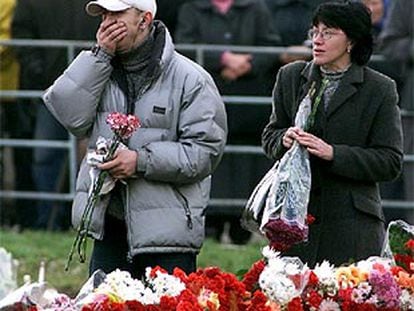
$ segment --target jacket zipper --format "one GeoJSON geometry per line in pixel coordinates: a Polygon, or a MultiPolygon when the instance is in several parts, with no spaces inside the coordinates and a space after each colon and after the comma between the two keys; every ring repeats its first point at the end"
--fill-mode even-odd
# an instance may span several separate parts
{"type": "Polygon", "coordinates": [[[178,194],[183,201],[183,204],[186,217],[187,221],[187,226],[190,230],[193,229],[192,217],[187,198],[179,191],[177,187],[174,186],[173,188],[178,194]]]}
{"type": "Polygon", "coordinates": [[[133,223],[130,221],[129,202],[129,187],[127,183],[125,185],[125,198],[126,196],[125,205],[125,218],[127,233],[128,246],[127,261],[128,263],[132,263],[133,259],[132,252],[132,242],[130,230],[128,223],[129,224],[133,223]]]}

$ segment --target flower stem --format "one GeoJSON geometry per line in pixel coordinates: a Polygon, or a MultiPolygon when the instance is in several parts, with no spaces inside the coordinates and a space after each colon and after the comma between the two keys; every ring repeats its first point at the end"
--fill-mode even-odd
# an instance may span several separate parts
{"type": "MultiPolygon", "coordinates": [[[[67,260],[65,267],[65,271],[68,271],[76,248],[80,263],[84,263],[86,259],[87,244],[87,240],[90,227],[95,206],[100,196],[101,191],[106,177],[107,177],[108,173],[107,171],[100,171],[98,177],[94,182],[92,190],[88,197],[85,209],[84,209],[77,232],[76,236],[73,242],[72,246],[68,255],[67,260]]],[[[104,163],[112,159],[119,145],[121,140],[120,136],[115,135],[109,148],[108,152],[103,161],[104,163]]]]}

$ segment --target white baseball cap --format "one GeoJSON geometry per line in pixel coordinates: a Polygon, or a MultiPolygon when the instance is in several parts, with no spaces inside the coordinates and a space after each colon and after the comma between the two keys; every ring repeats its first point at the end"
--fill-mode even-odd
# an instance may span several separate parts
{"type": "Polygon", "coordinates": [[[135,8],[141,11],[147,12],[148,11],[152,13],[153,19],[156,13],[157,7],[155,0],[98,0],[89,2],[86,6],[86,11],[89,15],[93,16],[97,16],[102,14],[105,10],[113,12],[121,11],[125,10],[129,8],[135,8]]]}

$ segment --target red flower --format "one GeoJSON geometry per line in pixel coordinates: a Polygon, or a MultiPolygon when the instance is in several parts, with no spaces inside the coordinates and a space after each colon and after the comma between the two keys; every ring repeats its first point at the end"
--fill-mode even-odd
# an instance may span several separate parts
{"type": "Polygon", "coordinates": [[[406,270],[399,266],[392,266],[390,269],[391,272],[393,276],[398,276],[400,272],[407,272],[406,270]]]}
{"type": "Polygon", "coordinates": [[[306,223],[307,225],[311,225],[316,219],[313,215],[309,214],[307,214],[306,223]]]}
{"type": "Polygon", "coordinates": [[[188,301],[180,301],[178,305],[176,310],[179,311],[204,311],[197,305],[195,305],[188,301]]]}
{"type": "Polygon", "coordinates": [[[187,274],[182,270],[180,268],[176,267],[177,268],[174,268],[173,272],[173,276],[177,277],[178,278],[184,283],[186,283],[186,281],[188,278],[187,274]]]}
{"type": "Polygon", "coordinates": [[[359,311],[374,311],[379,310],[372,304],[367,303],[364,303],[360,304],[354,304],[353,308],[355,308],[352,310],[359,311]]]}
{"type": "Polygon", "coordinates": [[[280,218],[270,220],[264,227],[264,229],[266,236],[269,240],[270,247],[276,251],[284,252],[291,248],[293,245],[297,244],[306,240],[308,235],[308,226],[301,226],[296,223],[289,223],[280,218]]]}
{"type": "Polygon", "coordinates": [[[353,289],[351,288],[347,288],[345,289],[339,289],[337,296],[340,303],[341,301],[344,306],[345,304],[345,307],[348,307],[350,301],[351,303],[351,297],[353,289]]]}
{"type": "Polygon", "coordinates": [[[248,311],[271,311],[270,307],[266,305],[267,301],[267,298],[263,292],[259,290],[256,290],[253,295],[252,299],[248,302],[245,310],[248,311]]]}
{"type": "Polygon", "coordinates": [[[178,301],[176,297],[166,296],[162,296],[160,299],[160,306],[161,310],[166,311],[175,311],[178,303],[178,301]]]}
{"type": "Polygon", "coordinates": [[[394,258],[397,264],[403,267],[408,272],[413,275],[414,271],[414,270],[411,269],[411,263],[414,263],[414,259],[412,256],[404,254],[396,254],[395,253],[394,258]]]}
{"type": "Polygon", "coordinates": [[[266,265],[264,260],[262,259],[257,261],[252,265],[252,266],[250,270],[245,274],[242,281],[246,287],[247,291],[252,291],[256,286],[259,278],[266,265]]]}
{"type": "Polygon", "coordinates": [[[287,307],[287,311],[304,311],[302,301],[303,300],[299,297],[295,297],[288,303],[287,307]]]}
{"type": "Polygon", "coordinates": [[[411,239],[407,241],[404,246],[412,252],[414,253],[414,239],[411,239]]]}
{"type": "Polygon", "coordinates": [[[134,300],[132,301],[126,301],[125,304],[128,311],[145,311],[145,306],[138,301],[134,300]]]}
{"type": "Polygon", "coordinates": [[[308,283],[307,286],[310,286],[315,287],[319,284],[319,280],[316,274],[312,271],[311,271],[309,275],[308,283]]]}
{"type": "Polygon", "coordinates": [[[168,274],[168,271],[167,271],[161,267],[159,266],[155,266],[157,267],[152,268],[150,272],[150,278],[154,278],[158,275],[157,274],[158,271],[165,274],[168,274]]]}
{"type": "Polygon", "coordinates": [[[323,299],[323,298],[319,293],[314,290],[310,290],[307,294],[306,300],[306,304],[310,306],[311,307],[318,309],[323,299]]]}

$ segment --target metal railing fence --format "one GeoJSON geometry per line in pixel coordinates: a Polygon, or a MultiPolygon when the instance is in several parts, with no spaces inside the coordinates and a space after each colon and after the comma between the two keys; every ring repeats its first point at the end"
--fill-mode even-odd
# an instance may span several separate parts
{"type": "MultiPolygon", "coordinates": [[[[28,191],[7,191],[0,188],[0,198],[29,199],[39,200],[70,201],[73,199],[75,191],[75,185],[77,170],[77,163],[76,152],[77,148],[75,136],[69,135],[69,139],[65,141],[60,140],[56,141],[23,139],[8,139],[0,137],[0,148],[5,147],[34,148],[56,148],[67,149],[69,154],[69,170],[70,188],[68,193],[63,193],[28,191]]],[[[269,54],[276,56],[286,52],[293,54],[303,55],[303,52],[296,52],[283,47],[230,46],[199,44],[177,44],[175,48],[179,51],[188,51],[195,52],[196,58],[196,62],[203,66],[204,62],[204,53],[207,51],[216,51],[231,50],[237,52],[244,52],[269,54]]],[[[94,42],[87,41],[14,39],[12,40],[0,40],[0,46],[22,47],[57,48],[65,48],[67,52],[68,65],[75,58],[77,50],[91,47],[94,42]]],[[[229,105],[271,105],[271,97],[252,96],[223,96],[223,101],[229,105]]],[[[0,90],[0,104],[2,98],[41,98],[43,91],[36,90],[0,90]]],[[[225,149],[226,153],[252,154],[264,156],[262,149],[256,146],[238,145],[227,145],[225,149]]],[[[223,198],[211,198],[209,206],[245,206],[246,199],[223,198]]],[[[414,209],[414,201],[384,200],[382,202],[384,207],[391,207],[405,209],[414,209]]],[[[414,118],[414,111],[410,111],[402,110],[402,117],[407,118],[414,118]]],[[[414,162],[414,154],[407,154],[403,157],[405,162],[414,162]]],[[[380,55],[373,55],[371,60],[382,62],[385,58],[380,55]]]]}

